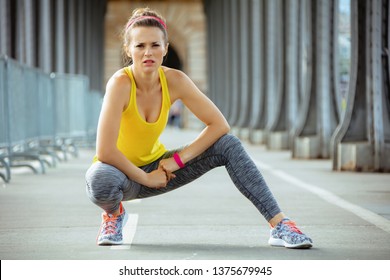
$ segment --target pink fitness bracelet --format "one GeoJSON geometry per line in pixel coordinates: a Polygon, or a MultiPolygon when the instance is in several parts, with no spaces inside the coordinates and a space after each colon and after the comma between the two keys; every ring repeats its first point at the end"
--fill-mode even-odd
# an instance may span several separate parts
{"type": "Polygon", "coordinates": [[[184,168],[185,166],[181,160],[181,159],[178,153],[174,153],[173,156],[174,159],[180,168],[184,168]]]}

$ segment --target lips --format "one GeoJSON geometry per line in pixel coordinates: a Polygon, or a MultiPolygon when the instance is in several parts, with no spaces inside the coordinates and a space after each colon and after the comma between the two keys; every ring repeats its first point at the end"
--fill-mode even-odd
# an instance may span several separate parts
{"type": "Polygon", "coordinates": [[[146,60],[142,62],[145,64],[153,64],[154,62],[154,60],[146,60]]]}

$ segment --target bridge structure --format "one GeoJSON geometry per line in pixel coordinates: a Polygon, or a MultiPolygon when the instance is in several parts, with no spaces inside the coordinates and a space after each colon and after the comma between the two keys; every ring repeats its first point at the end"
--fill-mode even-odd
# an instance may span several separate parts
{"type": "Polygon", "coordinates": [[[207,21],[208,60],[210,95],[240,135],[255,143],[263,143],[270,149],[291,149],[293,158],[332,158],[333,170],[369,171],[388,172],[390,168],[390,123],[389,50],[389,1],[350,1],[351,39],[351,58],[350,77],[347,94],[343,95],[340,88],[338,28],[339,14],[339,1],[205,1],[205,10],[207,21]]]}
{"type": "MultiPolygon", "coordinates": [[[[390,5],[388,0],[359,0],[355,1],[337,0],[289,0],[189,0],[139,1],[105,0],[91,1],[59,0],[21,1],[1,0],[0,51],[1,56],[0,79],[0,114],[1,118],[0,157],[3,178],[8,178],[12,150],[30,142],[29,134],[42,139],[46,119],[49,126],[77,127],[77,131],[67,131],[66,138],[76,134],[92,136],[106,81],[115,70],[122,67],[120,32],[134,8],[147,6],[160,12],[166,19],[170,36],[170,46],[166,65],[181,69],[189,75],[203,92],[209,96],[221,110],[233,128],[233,133],[256,144],[262,144],[271,150],[291,150],[292,159],[332,159],[332,169],[365,172],[390,172],[390,94],[389,61],[390,29],[389,17],[390,5]],[[348,3],[349,39],[350,50],[346,76],[341,61],[339,23],[346,18],[340,17],[340,5],[348,3]],[[57,92],[68,92],[71,87],[61,88],[61,77],[81,86],[83,103],[77,104],[77,95],[70,93],[63,99],[57,92]],[[65,115],[58,112],[64,103],[60,100],[65,100],[80,113],[67,115],[66,120],[60,119],[65,115]],[[36,116],[43,111],[31,110],[32,104],[37,108],[46,108],[50,116],[36,116]],[[49,109],[44,103],[46,94],[54,100],[49,109]],[[26,113],[22,117],[18,114],[21,109],[26,113]],[[35,86],[26,86],[25,79],[35,86]],[[35,101],[21,103],[18,99],[35,101]],[[36,120],[32,126],[27,120],[36,120]]],[[[64,138],[63,131],[52,129],[51,139],[64,138]]],[[[186,112],[187,125],[192,126],[191,114],[186,112]]]]}

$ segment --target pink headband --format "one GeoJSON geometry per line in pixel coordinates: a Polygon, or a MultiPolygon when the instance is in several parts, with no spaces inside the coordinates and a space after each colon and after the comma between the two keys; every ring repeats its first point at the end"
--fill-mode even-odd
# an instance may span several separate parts
{"type": "Polygon", "coordinates": [[[130,21],[126,27],[126,30],[133,24],[138,21],[142,19],[153,19],[158,21],[164,28],[165,29],[167,29],[167,27],[163,20],[157,17],[153,16],[141,16],[136,18],[135,18],[130,21]]]}

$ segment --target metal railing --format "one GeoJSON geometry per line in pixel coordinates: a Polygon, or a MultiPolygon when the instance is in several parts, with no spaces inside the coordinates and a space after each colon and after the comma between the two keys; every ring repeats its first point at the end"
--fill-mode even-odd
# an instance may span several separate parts
{"type": "Polygon", "coordinates": [[[53,73],[49,74],[22,64],[7,57],[0,57],[0,177],[7,182],[11,179],[11,168],[23,166],[31,168],[34,173],[45,173],[45,166],[56,166],[57,161],[67,160],[69,154],[78,156],[78,145],[93,145],[95,139],[98,115],[101,107],[102,97],[100,93],[89,89],[89,82],[87,76],[53,73]]]}

